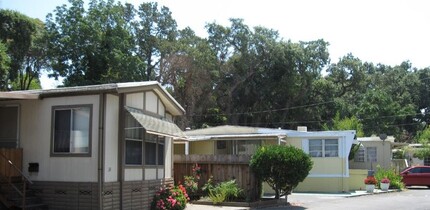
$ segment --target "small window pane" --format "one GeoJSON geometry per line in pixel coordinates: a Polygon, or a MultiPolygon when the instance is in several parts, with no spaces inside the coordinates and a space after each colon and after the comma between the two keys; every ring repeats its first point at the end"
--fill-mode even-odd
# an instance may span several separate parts
{"type": "Polygon", "coordinates": [[[142,163],[142,141],[138,141],[128,140],[126,142],[126,164],[139,165],[143,164],[142,163]]]}
{"type": "Polygon", "coordinates": [[[81,107],[83,108],[73,109],[72,112],[73,116],[72,114],[73,119],[72,122],[73,124],[71,134],[71,145],[70,152],[73,153],[88,153],[89,151],[89,134],[90,108],[88,107],[81,107]]]}
{"type": "Polygon", "coordinates": [[[370,162],[377,162],[377,152],[376,147],[368,147],[366,148],[367,154],[367,161],[370,162]]]}
{"type": "Polygon", "coordinates": [[[322,157],[322,140],[310,140],[309,143],[309,153],[311,157],[322,157]]]}
{"type": "Polygon", "coordinates": [[[364,162],[365,152],[363,147],[360,147],[358,151],[356,153],[354,159],[355,162],[364,162]]]}
{"type": "Polygon", "coordinates": [[[156,143],[146,142],[145,145],[145,164],[148,165],[156,165],[156,143]]]}
{"type": "Polygon", "coordinates": [[[134,117],[127,113],[126,117],[125,130],[125,134],[126,138],[131,139],[138,139],[142,140],[143,138],[144,129],[134,117]]]}
{"type": "Polygon", "coordinates": [[[158,165],[164,165],[164,140],[160,140],[162,139],[158,140],[161,142],[158,145],[158,165]]]}
{"type": "Polygon", "coordinates": [[[69,109],[67,110],[55,110],[55,115],[54,136],[54,153],[66,153],[70,152],[70,145],[71,123],[71,110],[69,109]]]}
{"type": "Polygon", "coordinates": [[[257,150],[259,147],[261,143],[260,142],[262,141],[252,140],[241,140],[237,141],[237,154],[254,154],[257,150]]]}
{"type": "Polygon", "coordinates": [[[338,157],[338,140],[336,139],[328,139],[324,141],[325,147],[325,157],[338,157]]]}

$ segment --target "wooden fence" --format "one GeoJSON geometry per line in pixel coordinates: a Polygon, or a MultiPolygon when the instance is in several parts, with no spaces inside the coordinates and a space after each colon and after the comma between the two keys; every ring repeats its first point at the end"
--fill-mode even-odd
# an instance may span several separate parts
{"type": "Polygon", "coordinates": [[[21,174],[10,165],[9,160],[20,170],[22,170],[23,152],[24,151],[20,148],[16,149],[12,149],[0,148],[0,175],[3,177],[10,177],[21,176],[21,174]]]}
{"type": "Polygon", "coordinates": [[[198,182],[199,190],[206,182],[212,176],[215,183],[217,183],[234,179],[240,188],[243,189],[246,195],[247,199],[255,200],[259,198],[260,194],[260,187],[257,180],[249,167],[250,155],[174,155],[174,179],[176,184],[184,182],[184,176],[192,176],[192,172],[193,166],[197,163],[201,168],[202,174],[199,183],[198,182]]]}

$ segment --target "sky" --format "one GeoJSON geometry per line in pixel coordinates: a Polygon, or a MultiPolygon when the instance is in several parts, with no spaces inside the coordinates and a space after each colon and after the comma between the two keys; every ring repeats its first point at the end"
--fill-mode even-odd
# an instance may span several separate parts
{"type": "MultiPolygon", "coordinates": [[[[430,46],[430,1],[426,0],[157,0],[158,4],[169,8],[180,29],[190,26],[201,38],[207,36],[204,26],[208,23],[214,22],[229,27],[229,18],[239,18],[244,19],[244,23],[250,27],[261,26],[272,29],[277,30],[283,39],[295,42],[322,39],[330,43],[329,50],[331,62],[336,63],[342,57],[350,53],[364,62],[380,63],[393,66],[397,65],[404,61],[410,61],[413,67],[420,68],[430,67],[430,58],[429,54],[430,46]]],[[[46,14],[53,11],[57,5],[67,4],[67,0],[0,0],[0,8],[16,10],[31,17],[45,20],[46,14]]],[[[133,4],[137,7],[141,3],[146,1],[138,0],[121,0],[133,4]]],[[[43,77],[42,84],[53,83],[43,77]]]]}

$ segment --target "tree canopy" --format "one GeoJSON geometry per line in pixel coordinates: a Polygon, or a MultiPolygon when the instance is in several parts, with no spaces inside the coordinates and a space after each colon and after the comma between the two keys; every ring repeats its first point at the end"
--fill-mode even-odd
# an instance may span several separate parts
{"type": "Polygon", "coordinates": [[[207,37],[199,37],[189,26],[179,30],[173,14],[168,8],[153,2],[146,2],[136,6],[111,0],[90,0],[86,6],[83,0],[69,0],[69,4],[58,6],[46,19],[44,23],[14,11],[1,10],[0,47],[0,88],[5,91],[10,85],[15,89],[30,89],[32,81],[36,81],[43,70],[49,71],[50,76],[64,79],[64,86],[72,86],[134,81],[153,80],[159,81],[186,110],[186,115],[176,119],[181,128],[197,128],[227,124],[249,126],[294,129],[298,126],[307,126],[309,130],[322,130],[325,126],[335,126],[336,120],[349,119],[356,125],[362,125],[363,136],[385,133],[396,136],[399,141],[412,142],[417,140],[416,135],[430,124],[430,68],[416,69],[408,60],[393,66],[364,62],[350,53],[334,61],[330,61],[329,43],[322,39],[294,42],[279,36],[278,31],[261,26],[253,27],[246,25],[244,19],[232,18],[229,24],[223,25],[213,22],[206,25],[207,37]]]}
{"type": "MultiPolygon", "coordinates": [[[[35,81],[37,82],[43,67],[46,67],[46,57],[43,38],[44,32],[44,26],[43,22],[37,19],[34,19],[15,11],[2,9],[0,12],[0,90],[12,89],[19,90],[24,90],[29,89],[31,84],[35,81]]],[[[36,83],[36,87],[39,87],[36,83]]]]}

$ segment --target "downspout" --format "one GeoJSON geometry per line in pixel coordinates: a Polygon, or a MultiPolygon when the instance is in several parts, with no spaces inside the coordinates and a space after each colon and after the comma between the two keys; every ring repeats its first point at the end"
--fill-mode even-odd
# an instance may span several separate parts
{"type": "Polygon", "coordinates": [[[104,172],[104,143],[105,135],[104,131],[105,117],[106,94],[102,93],[99,97],[99,123],[98,134],[98,195],[99,209],[103,209],[103,196],[104,172]]]}
{"type": "Polygon", "coordinates": [[[185,155],[189,155],[189,142],[187,142],[189,141],[185,142],[185,155]]]}
{"type": "Polygon", "coordinates": [[[123,209],[123,186],[125,170],[124,165],[125,165],[124,158],[124,149],[125,145],[124,139],[125,133],[124,135],[125,121],[125,111],[124,107],[125,101],[124,102],[125,98],[124,92],[119,94],[118,121],[118,172],[119,190],[119,194],[120,198],[119,201],[120,209],[123,209]]]}

